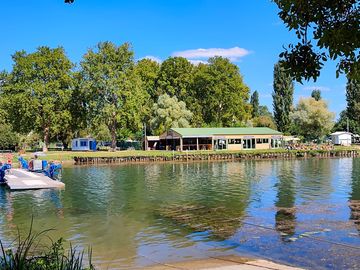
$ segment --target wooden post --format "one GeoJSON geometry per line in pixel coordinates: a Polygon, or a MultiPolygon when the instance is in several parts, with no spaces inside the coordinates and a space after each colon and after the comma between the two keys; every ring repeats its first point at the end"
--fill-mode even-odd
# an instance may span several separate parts
{"type": "Polygon", "coordinates": [[[183,151],[183,140],[181,136],[180,139],[180,151],[183,151]]]}
{"type": "Polygon", "coordinates": [[[200,139],[196,138],[197,150],[198,152],[199,150],[199,140],[200,139]]]}

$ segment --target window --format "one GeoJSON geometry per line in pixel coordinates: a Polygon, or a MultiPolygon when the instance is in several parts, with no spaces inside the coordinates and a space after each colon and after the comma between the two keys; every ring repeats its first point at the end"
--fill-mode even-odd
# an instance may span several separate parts
{"type": "Polygon", "coordinates": [[[229,139],[229,144],[241,144],[241,139],[229,139]]]}
{"type": "Polygon", "coordinates": [[[257,138],[256,141],[257,144],[268,144],[269,143],[269,139],[265,138],[267,139],[263,138],[257,138]]]}
{"type": "Polygon", "coordinates": [[[256,142],[255,144],[256,140],[254,139],[244,139],[243,142],[243,149],[255,149],[256,147],[256,142]]]}
{"type": "Polygon", "coordinates": [[[87,145],[87,141],[85,140],[80,140],[80,147],[86,147],[87,145]]]}

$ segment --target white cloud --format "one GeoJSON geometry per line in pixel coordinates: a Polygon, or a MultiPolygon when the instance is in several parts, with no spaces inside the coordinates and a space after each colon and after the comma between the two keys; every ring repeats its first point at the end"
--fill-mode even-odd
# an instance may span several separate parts
{"type": "Polygon", "coordinates": [[[160,63],[163,61],[161,59],[155,56],[148,55],[148,56],[143,57],[138,60],[147,59],[149,59],[154,61],[158,63],[160,63]]]}
{"type": "Polygon", "coordinates": [[[208,62],[207,61],[199,60],[193,60],[189,59],[189,62],[196,66],[200,64],[208,64],[208,62]]]}
{"type": "Polygon", "coordinates": [[[329,92],[331,89],[329,87],[323,86],[306,86],[308,87],[303,87],[303,90],[313,91],[314,90],[320,90],[322,92],[329,92]]]}
{"type": "Polygon", "coordinates": [[[216,56],[221,56],[229,59],[234,62],[238,61],[243,57],[251,53],[247,50],[243,48],[238,47],[234,47],[232,48],[227,48],[229,49],[221,48],[213,48],[203,49],[201,48],[197,49],[174,52],[172,55],[186,58],[191,59],[205,59],[216,56]]]}

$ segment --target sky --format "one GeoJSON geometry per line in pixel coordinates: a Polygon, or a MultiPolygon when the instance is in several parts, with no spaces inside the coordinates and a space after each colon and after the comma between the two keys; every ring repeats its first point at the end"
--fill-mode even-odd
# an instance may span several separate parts
{"type": "MultiPolygon", "coordinates": [[[[171,56],[184,56],[195,64],[217,54],[226,57],[238,66],[245,82],[252,91],[259,91],[261,105],[267,105],[272,112],[273,68],[283,47],[296,40],[294,33],[287,30],[278,16],[277,6],[270,0],[143,0],[76,0],[73,5],[64,4],[64,0],[1,0],[0,5],[0,24],[2,25],[0,43],[0,70],[12,70],[12,63],[11,55],[16,51],[21,50],[32,52],[39,46],[64,47],[68,56],[73,62],[78,63],[85,52],[101,41],[110,41],[119,45],[125,42],[130,42],[135,52],[135,58],[140,59],[146,57],[161,61],[171,56]]],[[[318,80],[295,85],[294,100],[296,104],[300,97],[309,97],[314,88],[320,89],[324,99],[328,101],[330,110],[338,114],[346,107],[345,92],[346,80],[344,76],[335,78],[336,62],[327,62],[318,80]]]]}

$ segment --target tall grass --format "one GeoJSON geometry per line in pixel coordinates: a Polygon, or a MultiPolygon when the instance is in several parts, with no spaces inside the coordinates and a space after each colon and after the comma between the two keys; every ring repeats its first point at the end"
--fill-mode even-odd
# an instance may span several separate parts
{"type": "Polygon", "coordinates": [[[77,251],[77,249],[70,244],[70,248],[66,251],[64,247],[64,241],[61,237],[58,241],[53,241],[47,234],[52,230],[44,230],[37,233],[32,230],[33,221],[32,219],[29,231],[25,237],[22,237],[19,230],[17,237],[13,242],[14,247],[5,248],[2,241],[0,239],[0,269],[7,270],[93,270],[95,269],[91,262],[92,249],[88,249],[88,262],[86,268],[84,261],[84,251],[77,251]],[[45,240],[50,240],[51,244],[47,246],[42,243],[45,240]]]}

